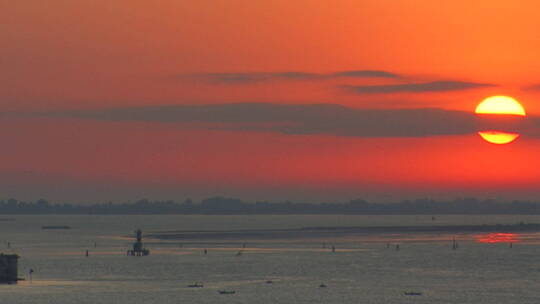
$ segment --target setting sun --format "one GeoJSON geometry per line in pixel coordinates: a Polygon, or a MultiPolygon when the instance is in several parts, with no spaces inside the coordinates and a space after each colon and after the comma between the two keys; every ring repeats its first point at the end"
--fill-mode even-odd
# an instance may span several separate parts
{"type": "MultiPolygon", "coordinates": [[[[527,116],[525,110],[519,102],[513,98],[508,96],[492,96],[485,99],[476,107],[475,112],[477,114],[500,115],[527,116]]],[[[499,145],[508,144],[513,142],[521,135],[514,132],[507,132],[496,130],[486,130],[478,132],[478,133],[486,142],[499,145]]]]}
{"type": "Polygon", "coordinates": [[[486,141],[493,144],[500,144],[498,145],[506,144],[510,143],[516,140],[520,135],[517,133],[511,133],[495,131],[482,131],[477,133],[486,141]]]}
{"type": "Polygon", "coordinates": [[[485,99],[476,107],[475,113],[480,114],[503,114],[524,116],[527,115],[522,105],[518,101],[511,97],[505,96],[493,96],[485,99]]]}

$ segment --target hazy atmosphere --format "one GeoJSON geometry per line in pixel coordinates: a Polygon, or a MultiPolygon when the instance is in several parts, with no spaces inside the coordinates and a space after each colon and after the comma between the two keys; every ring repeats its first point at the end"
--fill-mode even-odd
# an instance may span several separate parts
{"type": "Polygon", "coordinates": [[[540,265],[540,0],[457,0],[0,0],[0,302],[12,304],[232,304],[411,304],[522,304],[539,302],[540,265]]]}
{"type": "Polygon", "coordinates": [[[135,200],[143,198],[186,200],[220,195],[252,200],[344,201],[360,197],[379,202],[421,197],[443,199],[466,197],[536,200],[539,194],[540,111],[537,51],[540,47],[536,1],[455,1],[449,2],[413,0],[385,1],[240,0],[158,1],[30,1],[0,1],[1,39],[0,102],[3,150],[0,156],[0,191],[3,197],[30,200],[44,198],[60,202],[85,203],[135,200]],[[507,95],[516,98],[528,112],[522,120],[486,122],[474,114],[474,109],[486,96],[507,95]],[[486,124],[518,132],[521,137],[510,145],[492,145],[476,134],[486,124]]]}

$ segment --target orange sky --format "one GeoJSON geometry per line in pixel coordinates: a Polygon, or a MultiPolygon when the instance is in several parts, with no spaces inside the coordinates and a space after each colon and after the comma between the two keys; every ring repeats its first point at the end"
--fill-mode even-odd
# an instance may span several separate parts
{"type": "MultiPolygon", "coordinates": [[[[528,88],[540,84],[538,52],[540,48],[540,4],[535,0],[509,1],[355,0],[209,0],[187,1],[170,0],[140,1],[48,0],[0,1],[0,63],[0,111],[42,112],[165,105],[212,104],[252,102],[291,104],[331,103],[358,109],[440,108],[472,112],[483,97],[500,94],[510,95],[520,100],[530,115],[540,116],[539,91],[528,88]],[[349,86],[408,85],[440,81],[488,85],[465,89],[379,93],[355,93],[349,86]],[[208,81],[212,73],[274,73],[279,72],[309,73],[320,76],[295,79],[276,78],[234,83],[208,81]],[[369,77],[333,77],[332,72],[377,70],[400,75],[393,78],[369,77]]],[[[24,118],[3,118],[2,140],[10,147],[1,157],[0,180],[11,181],[0,192],[6,196],[78,200],[78,194],[91,193],[81,201],[112,198],[133,199],[145,196],[181,198],[221,194],[248,198],[271,199],[296,198],[317,201],[321,199],[367,197],[378,199],[412,196],[443,196],[476,195],[480,197],[537,198],[540,176],[535,170],[540,141],[525,135],[509,146],[493,146],[481,141],[475,134],[431,137],[396,138],[390,137],[343,137],[325,134],[293,135],[276,132],[240,131],[188,128],[181,124],[123,121],[103,122],[73,118],[24,118]],[[107,189],[102,196],[92,196],[96,189],[107,189]]]]}

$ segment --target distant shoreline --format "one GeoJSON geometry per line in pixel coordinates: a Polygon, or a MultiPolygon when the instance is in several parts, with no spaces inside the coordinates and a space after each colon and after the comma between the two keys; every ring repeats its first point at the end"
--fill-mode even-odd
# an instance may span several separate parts
{"type": "Polygon", "coordinates": [[[470,198],[463,198],[446,201],[437,201],[429,199],[406,200],[393,203],[374,203],[359,199],[351,200],[347,202],[310,203],[300,202],[273,202],[263,201],[247,202],[237,198],[213,197],[196,202],[187,199],[182,202],[171,200],[158,200],[152,201],[145,199],[132,202],[116,203],[111,202],[86,205],[63,203],[52,203],[44,199],[33,202],[19,201],[15,199],[0,200],[0,215],[29,214],[70,214],[105,215],[109,214],[124,215],[147,215],[170,214],[199,215],[356,215],[468,215],[540,215],[540,202],[481,200],[470,198]]]}
{"type": "Polygon", "coordinates": [[[306,238],[335,237],[356,234],[395,234],[418,233],[479,233],[502,232],[512,233],[513,232],[540,232],[540,224],[527,224],[522,223],[507,225],[498,224],[492,225],[455,225],[433,226],[378,226],[356,227],[310,227],[290,229],[259,229],[241,230],[213,231],[170,231],[147,234],[147,237],[164,240],[197,240],[220,239],[270,239],[293,238],[306,238]]]}

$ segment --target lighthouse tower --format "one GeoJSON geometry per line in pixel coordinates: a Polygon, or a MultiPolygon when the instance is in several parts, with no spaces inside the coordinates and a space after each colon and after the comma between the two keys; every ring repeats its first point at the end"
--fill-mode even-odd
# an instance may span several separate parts
{"type": "Polygon", "coordinates": [[[149,250],[145,248],[143,248],[142,237],[142,233],[141,229],[137,229],[135,233],[136,233],[136,241],[133,245],[133,249],[127,251],[127,255],[130,256],[146,256],[150,254],[149,250]]]}

